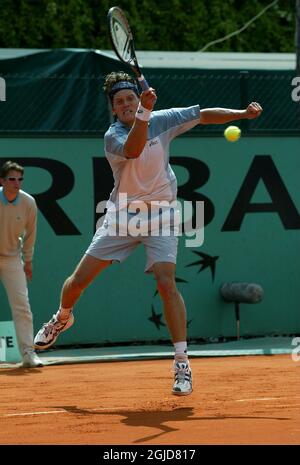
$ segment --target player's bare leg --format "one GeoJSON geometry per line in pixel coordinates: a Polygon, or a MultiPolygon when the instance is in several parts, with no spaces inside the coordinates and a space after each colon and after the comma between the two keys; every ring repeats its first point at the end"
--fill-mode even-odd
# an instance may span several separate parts
{"type": "Polygon", "coordinates": [[[61,301],[59,310],[53,316],[49,322],[45,323],[36,336],[34,340],[35,348],[40,349],[46,349],[53,345],[60,333],[66,330],[73,325],[74,320],[73,311],[72,313],[73,307],[86,287],[94,280],[97,275],[111,264],[111,261],[105,261],[97,259],[89,255],[85,255],[82,259],[71,276],[64,283],[61,293],[61,301]]]}
{"type": "Polygon", "coordinates": [[[167,263],[157,263],[153,265],[153,272],[156,278],[158,291],[163,302],[165,319],[172,338],[173,344],[182,341],[186,341],[186,311],[183,299],[177,288],[175,280],[175,265],[172,263],[167,263]]]}
{"type": "Polygon", "coordinates": [[[67,278],[62,288],[61,295],[61,307],[65,309],[73,307],[79,298],[81,294],[91,283],[96,277],[101,272],[111,264],[112,261],[100,260],[90,255],[84,255],[75,270],[71,276],[67,278]]]}
{"type": "Polygon", "coordinates": [[[175,380],[172,392],[177,395],[186,395],[192,393],[192,374],[189,365],[187,353],[186,330],[186,311],[183,299],[177,288],[175,278],[175,265],[171,263],[157,263],[153,265],[153,270],[157,283],[157,287],[163,303],[165,319],[175,348],[174,364],[175,380]]]}

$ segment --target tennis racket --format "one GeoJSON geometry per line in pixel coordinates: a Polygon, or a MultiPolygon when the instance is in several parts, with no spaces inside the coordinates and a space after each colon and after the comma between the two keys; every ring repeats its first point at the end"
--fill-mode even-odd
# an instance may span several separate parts
{"type": "Polygon", "coordinates": [[[108,19],[109,31],[112,44],[114,50],[119,59],[124,63],[130,66],[136,76],[142,90],[146,90],[150,87],[142,74],[139,66],[135,51],[133,37],[130,26],[122,9],[118,7],[111,7],[108,12],[108,19]]]}

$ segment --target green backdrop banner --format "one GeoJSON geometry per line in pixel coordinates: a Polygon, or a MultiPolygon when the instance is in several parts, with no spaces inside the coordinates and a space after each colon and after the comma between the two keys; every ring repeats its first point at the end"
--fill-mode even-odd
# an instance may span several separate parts
{"type": "MultiPolygon", "coordinates": [[[[297,334],[300,330],[299,301],[300,199],[299,195],[300,147],[299,138],[279,137],[244,137],[234,145],[221,138],[193,138],[177,138],[171,145],[171,161],[178,178],[178,191],[180,200],[205,201],[205,225],[204,242],[201,247],[186,247],[186,237],[182,236],[179,241],[177,275],[178,287],[185,299],[188,315],[188,333],[190,339],[210,339],[236,336],[234,305],[222,300],[219,290],[223,282],[234,281],[256,282],[264,288],[263,302],[253,305],[241,304],[241,336],[297,334]]],[[[36,330],[57,310],[62,283],[73,270],[91,241],[99,216],[96,212],[97,203],[106,199],[112,187],[111,171],[103,153],[103,139],[55,138],[1,138],[0,163],[8,159],[15,160],[25,166],[24,190],[35,196],[39,208],[38,227],[33,279],[29,286],[30,297],[36,330]]],[[[75,326],[60,337],[59,344],[81,344],[168,340],[169,336],[162,313],[162,307],[153,276],[144,274],[145,259],[144,248],[140,246],[123,264],[115,264],[105,270],[85,292],[75,309],[75,326]]],[[[1,321],[11,320],[11,316],[4,290],[0,287],[1,321]]]]}
{"type": "MultiPolygon", "coordinates": [[[[65,135],[92,135],[103,136],[110,122],[107,99],[102,90],[106,74],[121,69],[128,72],[128,67],[107,53],[93,50],[75,50],[57,49],[0,60],[0,76],[6,82],[6,102],[1,102],[0,121],[0,135],[65,135]]],[[[244,134],[267,135],[300,135],[299,100],[291,98],[293,90],[297,95],[297,88],[292,83],[297,71],[282,69],[279,59],[278,69],[259,70],[259,62],[262,58],[257,57],[258,69],[216,69],[180,68],[180,63],[185,57],[178,54],[178,68],[161,68],[158,63],[156,68],[142,68],[147,80],[156,90],[158,97],[155,109],[190,106],[199,103],[202,108],[211,107],[244,108],[252,101],[260,102],[264,109],[261,117],[254,121],[242,120],[241,125],[244,134]]],[[[222,135],[223,129],[222,125],[198,125],[188,134],[199,135],[222,135]]]]}

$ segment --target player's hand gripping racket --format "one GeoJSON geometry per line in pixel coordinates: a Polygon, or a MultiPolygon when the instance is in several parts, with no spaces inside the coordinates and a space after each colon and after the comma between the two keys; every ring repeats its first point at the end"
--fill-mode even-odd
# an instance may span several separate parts
{"type": "Polygon", "coordinates": [[[108,13],[108,20],[110,36],[113,48],[116,54],[120,60],[131,67],[137,78],[142,90],[146,90],[149,89],[149,85],[142,74],[140,70],[135,51],[132,32],[125,15],[121,8],[117,7],[111,7],[108,13]]]}

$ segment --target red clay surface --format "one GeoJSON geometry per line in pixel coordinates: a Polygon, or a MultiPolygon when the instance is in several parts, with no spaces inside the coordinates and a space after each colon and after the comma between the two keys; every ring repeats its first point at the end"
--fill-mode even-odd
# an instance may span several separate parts
{"type": "Polygon", "coordinates": [[[188,397],[176,397],[171,394],[172,377],[172,360],[140,361],[49,366],[39,369],[6,368],[0,370],[1,381],[0,444],[56,444],[143,445],[260,444],[300,444],[300,392],[299,388],[300,362],[293,362],[290,355],[199,358],[191,360],[194,379],[194,392],[188,397]]]}

